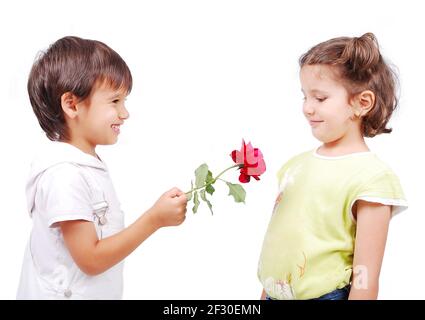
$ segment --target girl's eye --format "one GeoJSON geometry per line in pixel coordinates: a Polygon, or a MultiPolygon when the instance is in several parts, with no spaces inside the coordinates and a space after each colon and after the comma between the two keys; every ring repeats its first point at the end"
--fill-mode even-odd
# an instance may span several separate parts
{"type": "Polygon", "coordinates": [[[114,99],[116,100],[113,100],[114,105],[115,104],[119,102],[119,99],[114,99]]]}
{"type": "Polygon", "coordinates": [[[324,97],[326,98],[321,98],[317,97],[316,100],[320,102],[323,102],[328,98],[324,97]]]}

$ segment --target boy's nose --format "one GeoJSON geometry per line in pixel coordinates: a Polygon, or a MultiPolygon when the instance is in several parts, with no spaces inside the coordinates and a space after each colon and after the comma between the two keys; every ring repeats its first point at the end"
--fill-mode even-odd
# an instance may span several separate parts
{"type": "Polygon", "coordinates": [[[124,120],[128,119],[130,115],[128,111],[124,106],[120,111],[119,116],[120,119],[124,120]]]}

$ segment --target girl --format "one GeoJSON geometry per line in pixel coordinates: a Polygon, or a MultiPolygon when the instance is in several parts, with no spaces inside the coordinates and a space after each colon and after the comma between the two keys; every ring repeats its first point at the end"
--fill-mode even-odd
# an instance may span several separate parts
{"type": "Polygon", "coordinates": [[[369,149],[364,138],[392,132],[386,126],[397,104],[395,75],[381,56],[376,38],[373,34],[368,33],[358,38],[340,37],[316,45],[300,58],[300,79],[304,97],[303,112],[311,128],[313,136],[322,143],[318,148],[293,157],[278,171],[279,192],[263,245],[258,268],[258,276],[264,288],[261,298],[272,299],[376,299],[378,294],[379,275],[383,257],[389,222],[392,216],[408,207],[398,179],[394,172],[369,149]]]}

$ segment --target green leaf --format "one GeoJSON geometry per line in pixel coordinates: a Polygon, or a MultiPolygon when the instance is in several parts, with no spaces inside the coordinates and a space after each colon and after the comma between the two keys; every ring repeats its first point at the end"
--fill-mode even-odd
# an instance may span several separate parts
{"type": "Polygon", "coordinates": [[[211,185],[207,185],[205,189],[207,193],[211,194],[209,195],[213,195],[213,194],[215,190],[215,188],[210,184],[211,185]]]}
{"type": "Polygon", "coordinates": [[[209,170],[206,179],[206,184],[208,184],[205,189],[207,193],[211,194],[212,196],[215,190],[215,188],[211,185],[214,183],[215,183],[212,172],[210,171],[209,170]]]}
{"type": "Polygon", "coordinates": [[[212,205],[210,201],[206,198],[205,189],[204,189],[200,191],[201,199],[206,202],[210,210],[212,215],[213,215],[212,205]]]}
{"type": "MultiPolygon", "coordinates": [[[[193,192],[188,192],[190,193],[186,193],[188,203],[190,200],[191,202],[193,192]]],[[[193,181],[191,181],[191,191],[193,188],[193,181]]]]}
{"type": "Polygon", "coordinates": [[[194,205],[194,207],[192,209],[193,213],[196,213],[198,209],[200,202],[198,196],[198,192],[196,191],[195,190],[193,199],[194,205]]]}
{"type": "Polygon", "coordinates": [[[233,184],[229,182],[226,182],[229,188],[229,194],[227,195],[230,195],[234,197],[235,202],[241,202],[245,203],[245,199],[246,193],[243,187],[239,184],[233,184]]]}
{"type": "Polygon", "coordinates": [[[209,169],[208,172],[206,179],[206,183],[209,183],[213,181],[214,180],[213,177],[212,173],[209,169]]]}
{"type": "Polygon", "coordinates": [[[204,187],[208,173],[208,165],[204,163],[205,164],[200,165],[195,171],[196,180],[195,183],[196,188],[204,187]]]}

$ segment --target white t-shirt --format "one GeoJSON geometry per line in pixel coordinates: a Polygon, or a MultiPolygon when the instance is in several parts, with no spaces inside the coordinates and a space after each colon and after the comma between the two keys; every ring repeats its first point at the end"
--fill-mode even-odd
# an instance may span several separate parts
{"type": "Polygon", "coordinates": [[[92,276],[87,275],[80,270],[73,260],[65,244],[58,222],[73,220],[84,220],[93,222],[99,238],[104,238],[112,235],[124,229],[124,216],[122,211],[106,166],[102,161],[90,155],[67,143],[55,142],[50,142],[33,163],[31,173],[27,185],[27,199],[29,212],[33,220],[33,227],[25,253],[17,299],[122,299],[123,280],[123,262],[117,264],[100,275],[92,276]]]}

